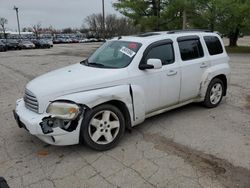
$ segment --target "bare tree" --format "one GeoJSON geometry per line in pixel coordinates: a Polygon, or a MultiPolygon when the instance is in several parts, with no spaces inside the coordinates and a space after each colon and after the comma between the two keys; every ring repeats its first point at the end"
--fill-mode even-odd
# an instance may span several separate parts
{"type": "Polygon", "coordinates": [[[137,32],[137,28],[133,26],[133,25],[128,18],[122,17],[118,17],[114,14],[110,14],[106,16],[105,21],[105,31],[103,31],[102,22],[102,14],[92,14],[85,19],[85,22],[89,29],[95,37],[100,37],[111,38],[115,36],[127,35],[132,34],[137,32]]]}
{"type": "Polygon", "coordinates": [[[32,27],[33,31],[37,39],[39,39],[41,30],[42,30],[41,23],[41,22],[36,23],[38,24],[32,25],[32,27]]]}
{"type": "Polygon", "coordinates": [[[100,37],[102,33],[102,23],[103,17],[102,19],[102,14],[93,14],[89,16],[85,19],[85,21],[87,24],[89,28],[90,32],[92,32],[92,34],[96,37],[100,37]]]}
{"type": "Polygon", "coordinates": [[[1,17],[0,20],[0,25],[2,29],[4,36],[4,37],[7,41],[6,28],[5,26],[8,22],[9,21],[5,18],[1,17]]]}

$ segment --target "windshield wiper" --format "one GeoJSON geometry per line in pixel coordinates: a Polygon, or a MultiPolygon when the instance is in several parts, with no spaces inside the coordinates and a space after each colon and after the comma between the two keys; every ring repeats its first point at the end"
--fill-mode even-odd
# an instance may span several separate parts
{"type": "Polygon", "coordinates": [[[92,63],[88,63],[88,65],[93,66],[101,67],[105,67],[105,65],[98,63],[90,62],[92,63]]]}
{"type": "Polygon", "coordinates": [[[101,63],[89,62],[88,59],[82,61],[79,63],[87,66],[100,67],[101,67],[104,68],[102,67],[107,68],[112,68],[114,67],[110,67],[102,64],[101,63]]]}
{"type": "Polygon", "coordinates": [[[88,65],[89,63],[88,64],[88,59],[81,61],[80,64],[88,65]]]}

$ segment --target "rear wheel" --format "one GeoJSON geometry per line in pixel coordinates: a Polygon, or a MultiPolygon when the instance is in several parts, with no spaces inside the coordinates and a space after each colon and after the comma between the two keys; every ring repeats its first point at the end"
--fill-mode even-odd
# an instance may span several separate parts
{"type": "Polygon", "coordinates": [[[204,102],[203,103],[206,107],[210,108],[217,107],[220,103],[223,97],[224,90],[225,88],[223,82],[218,78],[216,78],[212,80],[209,85],[207,91],[204,102]]]}
{"type": "Polygon", "coordinates": [[[89,110],[86,114],[83,123],[82,122],[81,135],[82,139],[85,143],[85,144],[93,149],[97,150],[101,150],[101,151],[110,149],[117,145],[118,142],[124,133],[125,129],[125,122],[124,117],[120,110],[116,107],[112,105],[106,104],[97,107],[92,110],[89,110]]]}

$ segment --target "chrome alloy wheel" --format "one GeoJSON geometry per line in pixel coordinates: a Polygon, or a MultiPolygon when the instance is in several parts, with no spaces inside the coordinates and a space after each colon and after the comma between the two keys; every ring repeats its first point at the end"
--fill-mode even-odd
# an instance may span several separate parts
{"type": "Polygon", "coordinates": [[[210,102],[215,105],[220,102],[220,101],[222,97],[223,89],[221,84],[219,83],[215,83],[217,84],[214,84],[210,92],[210,102]]]}
{"type": "Polygon", "coordinates": [[[90,121],[90,126],[89,124],[88,129],[89,135],[92,140],[93,141],[98,144],[108,144],[112,142],[115,139],[119,132],[120,126],[120,122],[118,117],[116,114],[109,110],[103,110],[105,111],[101,111],[95,114],[90,121]]]}

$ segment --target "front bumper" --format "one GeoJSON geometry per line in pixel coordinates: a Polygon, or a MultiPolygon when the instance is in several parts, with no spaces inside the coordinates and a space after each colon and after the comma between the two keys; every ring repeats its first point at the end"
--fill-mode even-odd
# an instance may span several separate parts
{"type": "Polygon", "coordinates": [[[44,132],[41,127],[41,123],[43,119],[49,116],[48,114],[38,114],[26,108],[23,99],[19,99],[16,103],[16,109],[13,113],[19,127],[21,128],[25,128],[31,134],[36,136],[40,139],[49,144],[54,145],[72,145],[77,144],[79,143],[80,127],[82,121],[81,117],[80,119],[76,128],[76,129],[70,132],[62,129],[61,127],[52,128],[53,132],[46,134],[44,132]]]}

